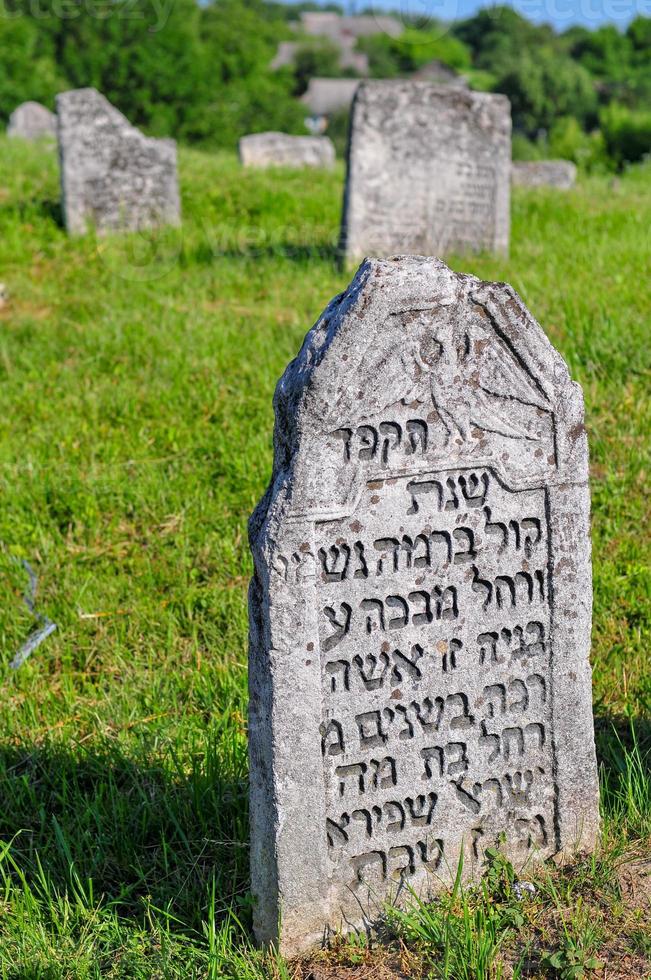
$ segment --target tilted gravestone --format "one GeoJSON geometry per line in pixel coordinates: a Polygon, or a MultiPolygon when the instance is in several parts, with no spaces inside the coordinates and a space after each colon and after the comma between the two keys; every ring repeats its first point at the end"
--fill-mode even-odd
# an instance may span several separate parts
{"type": "Polygon", "coordinates": [[[70,91],[57,96],[58,134],[64,216],[67,229],[71,234],[84,234],[91,225],[99,232],[145,229],[167,224],[176,225],[180,223],[180,204],[178,187],[176,146],[173,140],[148,138],[137,129],[95,89],[89,88],[70,91]]]}
{"type": "Polygon", "coordinates": [[[244,166],[263,168],[272,166],[295,167],[319,167],[328,168],[333,166],[335,161],[335,151],[333,143],[329,138],[321,136],[295,136],[278,132],[268,132],[248,135],[239,140],[240,160],[244,166]]]}
{"type": "Polygon", "coordinates": [[[453,879],[462,853],[467,876],[481,872],[486,848],[500,842],[518,870],[529,860],[593,847],[598,827],[598,789],[591,706],[590,636],[591,610],[588,461],[581,389],[570,379],[566,365],[511,287],[455,274],[436,258],[400,257],[365,261],[347,291],[326,308],[277,386],[274,469],[269,489],[251,518],[250,662],[251,861],[257,938],[293,954],[333,930],[365,925],[405,884],[426,897],[453,879]]]}
{"type": "Polygon", "coordinates": [[[519,186],[534,187],[547,186],[559,189],[571,189],[576,182],[577,168],[575,164],[566,160],[541,160],[537,161],[517,161],[512,164],[512,183],[519,186]]]}
{"type": "Polygon", "coordinates": [[[45,137],[55,137],[57,122],[55,114],[39,103],[32,101],[28,101],[17,107],[10,115],[7,131],[8,137],[17,137],[29,140],[35,140],[45,137]]]}
{"type": "Polygon", "coordinates": [[[364,82],[357,90],[352,112],[348,153],[348,168],[340,244],[347,263],[369,255],[383,256],[400,253],[438,254],[482,250],[501,252],[508,251],[510,220],[511,121],[509,100],[504,96],[473,92],[426,82],[402,81],[364,82]]]}

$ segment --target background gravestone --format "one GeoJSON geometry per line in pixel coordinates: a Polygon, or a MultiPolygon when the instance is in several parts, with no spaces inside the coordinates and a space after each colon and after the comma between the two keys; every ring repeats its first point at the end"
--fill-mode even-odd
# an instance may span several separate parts
{"type": "Polygon", "coordinates": [[[348,154],[348,168],[340,244],[347,261],[358,260],[369,254],[381,256],[402,252],[438,255],[454,251],[485,250],[508,251],[510,219],[511,124],[509,100],[504,96],[473,92],[426,82],[400,81],[363,82],[359,87],[353,105],[348,154]]]}
{"type": "Polygon", "coordinates": [[[513,161],[511,178],[514,185],[530,187],[548,186],[560,189],[569,189],[573,187],[576,181],[577,171],[576,165],[570,161],[564,160],[542,160],[538,161],[513,161]]]}
{"type": "Polygon", "coordinates": [[[137,129],[96,90],[90,88],[70,91],[57,96],[58,134],[64,218],[70,234],[82,234],[92,225],[100,232],[120,230],[137,230],[180,222],[180,204],[178,187],[176,144],[172,140],[147,138],[137,129]]]}
{"type": "Polygon", "coordinates": [[[10,115],[7,131],[8,137],[17,137],[29,140],[34,140],[45,137],[56,137],[57,122],[55,114],[39,103],[32,101],[28,101],[17,107],[10,115]]]}
{"type": "Polygon", "coordinates": [[[426,897],[453,877],[463,850],[467,876],[481,870],[485,849],[506,835],[505,851],[519,870],[530,858],[572,854],[575,847],[592,848],[598,828],[598,788],[593,731],[589,654],[591,615],[588,461],[581,389],[570,379],[567,368],[511,287],[453,273],[437,259],[404,257],[364,262],[348,290],[327,307],[277,386],[274,470],[269,488],[250,521],[255,571],[250,590],[251,861],[257,938],[264,942],[278,939],[285,953],[295,953],[334,929],[364,924],[405,882],[426,897]]]}
{"type": "Polygon", "coordinates": [[[244,166],[264,168],[272,166],[297,167],[333,167],[335,160],[335,149],[331,139],[321,136],[295,136],[278,132],[268,132],[248,135],[240,139],[239,144],[240,160],[244,166]]]}

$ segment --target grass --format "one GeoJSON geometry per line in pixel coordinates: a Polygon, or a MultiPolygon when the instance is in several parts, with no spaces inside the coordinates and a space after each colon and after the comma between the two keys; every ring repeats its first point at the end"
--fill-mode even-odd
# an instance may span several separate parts
{"type": "Polygon", "coordinates": [[[607,961],[611,977],[650,974],[649,920],[641,905],[651,849],[651,710],[648,505],[650,406],[648,271],[651,257],[651,168],[632,169],[616,188],[595,177],[568,194],[520,191],[514,198],[511,257],[450,260],[455,268],[514,284],[584,386],[592,459],[595,608],[593,653],[595,713],[603,792],[604,840],[600,853],[568,870],[540,870],[536,898],[517,903],[504,883],[505,867],[476,893],[457,890],[436,906],[418,907],[388,924],[389,938],[377,949],[349,942],[304,966],[256,954],[249,941],[246,721],[246,586],[250,570],[245,523],[271,472],[273,385],[320,310],[349,281],[334,262],[343,173],[243,173],[232,157],[181,152],[184,230],[105,241],[67,239],[59,224],[56,160],[51,150],[0,140],[0,277],[11,297],[0,315],[0,644],[0,974],[4,980],[169,977],[295,978],[441,976],[444,962],[464,962],[467,977],[568,976],[575,960],[588,976],[594,959],[607,961]],[[17,671],[8,665],[37,623],[22,599],[29,582],[23,560],[38,574],[37,610],[56,622],[56,630],[17,671]]]}

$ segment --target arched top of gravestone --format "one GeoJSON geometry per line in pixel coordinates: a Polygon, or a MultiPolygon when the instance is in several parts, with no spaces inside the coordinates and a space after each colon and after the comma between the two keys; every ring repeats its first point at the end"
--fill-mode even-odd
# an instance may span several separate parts
{"type": "Polygon", "coordinates": [[[587,482],[587,450],[580,388],[571,381],[567,366],[511,286],[454,273],[439,259],[400,255],[387,260],[365,259],[346,293],[334,299],[306,337],[299,355],[288,367],[276,389],[276,467],[271,486],[285,514],[345,512],[364,483],[390,468],[393,476],[441,465],[473,467],[488,466],[516,489],[548,482],[587,482]],[[427,443],[425,453],[417,457],[410,449],[417,429],[427,443]],[[377,432],[377,448],[358,444],[367,434],[364,425],[377,432]],[[292,489],[285,500],[285,487],[292,489]]]}
{"type": "Polygon", "coordinates": [[[16,108],[10,115],[7,131],[8,137],[17,137],[29,140],[34,140],[45,137],[56,137],[57,116],[40,103],[33,101],[27,101],[16,108]]]}

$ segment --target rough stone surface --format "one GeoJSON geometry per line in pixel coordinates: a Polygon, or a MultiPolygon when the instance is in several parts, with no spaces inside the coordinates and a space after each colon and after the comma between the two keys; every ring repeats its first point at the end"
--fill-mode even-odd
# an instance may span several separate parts
{"type": "Polygon", "coordinates": [[[571,189],[576,182],[577,168],[571,161],[559,160],[525,161],[517,161],[513,163],[511,178],[514,185],[530,187],[548,186],[560,189],[571,189]]]}
{"type": "Polygon", "coordinates": [[[250,592],[250,687],[251,859],[257,938],[295,954],[333,929],[360,927],[375,917],[380,901],[396,898],[403,882],[425,897],[451,881],[463,850],[468,877],[481,871],[485,849],[504,834],[506,851],[519,871],[530,860],[593,847],[598,827],[598,789],[593,732],[589,654],[591,615],[588,460],[581,389],[570,379],[566,365],[510,286],[454,274],[436,258],[402,257],[364,262],[348,290],[328,305],[277,386],[274,469],[270,485],[250,522],[254,569],[250,592]]]}
{"type": "Polygon", "coordinates": [[[147,138],[136,128],[96,90],[87,88],[67,92],[57,96],[58,136],[61,171],[63,209],[67,230],[72,234],[83,234],[92,225],[100,232],[123,230],[138,230],[180,222],[180,203],[178,187],[176,143],[172,140],[147,138]]]}
{"type": "Polygon", "coordinates": [[[335,149],[331,139],[321,136],[296,136],[278,132],[267,132],[244,136],[239,142],[239,154],[243,166],[262,168],[273,166],[296,167],[319,167],[328,168],[333,166],[335,161],[335,149]]]}
{"type": "Polygon", "coordinates": [[[367,255],[384,256],[399,252],[441,255],[447,252],[478,250],[508,251],[509,235],[511,148],[510,104],[506,96],[465,91],[455,87],[403,80],[361,83],[353,104],[341,243],[346,260],[355,262],[367,255]]]}
{"type": "Polygon", "coordinates": [[[10,115],[7,131],[8,137],[17,137],[29,140],[34,140],[46,137],[55,137],[57,124],[56,115],[41,104],[33,101],[28,101],[17,107],[10,115]]]}

